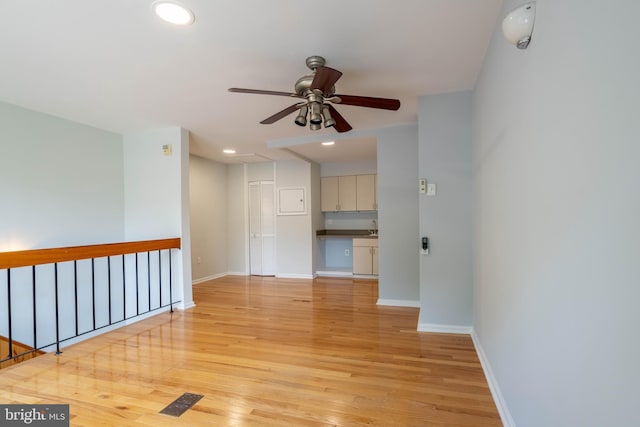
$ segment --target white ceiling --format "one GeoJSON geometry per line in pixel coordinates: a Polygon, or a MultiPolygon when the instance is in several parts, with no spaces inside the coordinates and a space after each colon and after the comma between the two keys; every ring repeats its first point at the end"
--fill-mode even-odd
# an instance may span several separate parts
{"type": "MultiPolygon", "coordinates": [[[[345,73],[337,84],[337,93],[401,99],[401,109],[395,112],[350,106],[336,106],[355,130],[376,128],[415,122],[418,96],[473,88],[502,0],[180,0],[195,12],[196,22],[188,27],[176,27],[162,21],[151,12],[151,0],[0,0],[0,100],[118,133],[128,133],[156,127],[181,126],[191,131],[191,152],[224,162],[253,161],[293,157],[287,150],[268,149],[267,141],[314,136],[319,140],[333,139],[334,129],[313,132],[293,124],[294,114],[268,126],[258,122],[294,103],[286,97],[228,93],[229,86],[290,92],[299,77],[308,73],[304,59],[312,54],[326,57],[328,66],[345,73]],[[235,148],[241,156],[224,157],[222,148],[235,148]]],[[[376,139],[360,138],[349,144],[343,139],[328,151],[318,144],[293,145],[287,148],[315,161],[338,161],[354,155],[370,155],[376,139]]]]}

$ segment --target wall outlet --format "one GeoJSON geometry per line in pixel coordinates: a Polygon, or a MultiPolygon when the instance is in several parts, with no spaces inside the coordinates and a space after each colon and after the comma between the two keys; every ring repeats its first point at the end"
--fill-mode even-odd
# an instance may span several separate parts
{"type": "Polygon", "coordinates": [[[201,264],[202,260],[201,257],[197,257],[197,264],[201,264]]]}
{"type": "Polygon", "coordinates": [[[350,249],[345,249],[344,252],[345,256],[350,256],[350,249]]]}

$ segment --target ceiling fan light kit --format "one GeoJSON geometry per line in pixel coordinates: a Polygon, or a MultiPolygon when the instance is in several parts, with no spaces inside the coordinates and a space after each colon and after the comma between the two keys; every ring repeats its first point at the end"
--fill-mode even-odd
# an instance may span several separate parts
{"type": "Polygon", "coordinates": [[[397,111],[400,106],[400,101],[396,99],[378,98],[348,95],[336,95],[335,90],[335,83],[342,77],[342,72],[325,66],[326,60],[320,56],[311,56],[306,59],[306,64],[313,72],[298,79],[294,86],[295,93],[264,90],[237,88],[230,88],[229,92],[259,94],[293,97],[302,99],[302,100],[261,121],[262,124],[271,124],[297,111],[294,123],[300,126],[306,126],[308,122],[311,130],[321,130],[323,123],[325,128],[332,127],[338,132],[347,132],[353,128],[331,104],[340,104],[397,111]]]}
{"type": "Polygon", "coordinates": [[[331,127],[335,126],[336,122],[335,121],[331,116],[330,110],[329,110],[328,106],[323,106],[322,115],[324,121],[325,127],[331,127]]]}
{"type": "Polygon", "coordinates": [[[322,121],[321,108],[321,102],[323,101],[319,101],[315,100],[317,101],[312,101],[309,103],[311,108],[310,109],[310,116],[309,120],[311,124],[321,124],[323,120],[322,121]]]}
{"type": "Polygon", "coordinates": [[[307,125],[307,118],[308,109],[307,105],[302,105],[299,110],[299,112],[294,122],[298,125],[303,127],[307,125]]]}

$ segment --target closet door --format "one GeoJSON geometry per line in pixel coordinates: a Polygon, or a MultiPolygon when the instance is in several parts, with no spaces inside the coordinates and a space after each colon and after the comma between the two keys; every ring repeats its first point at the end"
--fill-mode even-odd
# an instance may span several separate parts
{"type": "Polygon", "coordinates": [[[273,181],[263,181],[261,184],[261,200],[262,248],[262,275],[267,276],[272,276],[276,274],[275,233],[275,190],[273,181]]]}
{"type": "Polygon", "coordinates": [[[262,275],[262,248],[261,225],[261,190],[259,182],[249,182],[249,225],[250,263],[250,275],[262,275]]]}
{"type": "Polygon", "coordinates": [[[250,274],[265,276],[275,274],[275,198],[273,181],[249,182],[249,213],[250,253],[250,274]]]}

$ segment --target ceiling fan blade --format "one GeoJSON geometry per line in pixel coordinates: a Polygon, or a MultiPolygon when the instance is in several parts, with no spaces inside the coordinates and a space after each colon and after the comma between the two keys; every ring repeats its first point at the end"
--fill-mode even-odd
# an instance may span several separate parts
{"type": "Polygon", "coordinates": [[[352,127],[344,118],[333,106],[329,104],[325,104],[329,109],[332,117],[336,123],[334,126],[335,130],[340,133],[351,131],[352,127]]]}
{"type": "Polygon", "coordinates": [[[392,110],[398,110],[400,106],[400,101],[396,99],[379,98],[347,95],[336,95],[334,96],[340,98],[340,101],[332,101],[334,102],[346,105],[350,105],[364,107],[381,109],[392,110]]]}
{"type": "Polygon", "coordinates": [[[293,93],[276,91],[262,90],[251,89],[239,88],[229,88],[228,90],[229,92],[240,93],[258,94],[271,95],[285,96],[292,97],[299,97],[298,95],[293,93]]]}
{"type": "Polygon", "coordinates": [[[342,76],[342,72],[328,67],[320,66],[316,68],[316,69],[314,78],[310,86],[310,90],[320,89],[324,95],[331,89],[340,78],[342,76]]]}
{"type": "Polygon", "coordinates": [[[262,124],[271,124],[283,118],[296,111],[301,107],[301,103],[296,103],[273,115],[267,118],[260,122],[262,124]]]}

